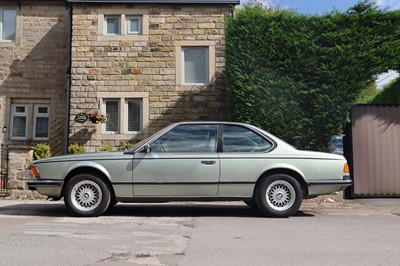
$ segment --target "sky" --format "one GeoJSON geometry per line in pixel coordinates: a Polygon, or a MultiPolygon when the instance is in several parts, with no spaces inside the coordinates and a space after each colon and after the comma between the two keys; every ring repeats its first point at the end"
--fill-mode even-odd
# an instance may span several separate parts
{"type": "MultiPolygon", "coordinates": [[[[277,6],[281,8],[288,8],[296,11],[300,13],[311,14],[321,14],[328,13],[334,10],[337,10],[342,12],[355,5],[360,0],[263,0],[260,2],[266,3],[270,3],[274,6],[277,6]]],[[[400,9],[400,0],[376,0],[379,7],[384,8],[388,8],[389,10],[400,9]]]]}
{"type": "MultiPolygon", "coordinates": [[[[320,15],[331,12],[335,10],[342,12],[353,6],[361,0],[258,0],[266,4],[271,4],[274,6],[285,9],[291,9],[299,13],[315,15],[314,14],[320,15]]],[[[400,75],[394,71],[390,71],[387,73],[383,73],[377,77],[376,86],[381,89],[385,85],[400,75]]],[[[400,10],[400,0],[375,0],[379,8],[391,10],[400,10]]],[[[246,2],[246,0],[242,0],[241,2],[246,2]]]]}

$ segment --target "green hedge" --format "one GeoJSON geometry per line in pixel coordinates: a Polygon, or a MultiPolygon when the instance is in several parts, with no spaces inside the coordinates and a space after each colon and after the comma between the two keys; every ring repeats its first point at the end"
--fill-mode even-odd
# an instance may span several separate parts
{"type": "Polygon", "coordinates": [[[282,138],[297,147],[302,149],[329,150],[329,141],[331,137],[340,133],[347,120],[349,110],[366,88],[374,82],[375,75],[391,69],[400,69],[400,11],[380,11],[371,2],[362,2],[344,13],[334,12],[320,16],[303,15],[292,11],[282,10],[271,11],[264,9],[261,5],[247,6],[238,10],[235,16],[227,20],[226,29],[226,72],[228,83],[228,101],[231,120],[251,123],[259,126],[282,138]]]}

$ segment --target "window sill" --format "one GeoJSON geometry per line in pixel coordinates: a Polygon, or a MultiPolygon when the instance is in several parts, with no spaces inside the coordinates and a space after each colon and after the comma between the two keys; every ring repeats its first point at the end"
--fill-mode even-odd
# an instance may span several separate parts
{"type": "Polygon", "coordinates": [[[148,35],[99,35],[98,38],[99,41],[148,41],[149,37],[148,35]]]}

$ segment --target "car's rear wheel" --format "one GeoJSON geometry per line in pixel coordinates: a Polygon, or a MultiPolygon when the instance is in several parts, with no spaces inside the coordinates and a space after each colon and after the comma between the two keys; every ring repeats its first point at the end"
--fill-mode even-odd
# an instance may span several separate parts
{"type": "Polygon", "coordinates": [[[111,194],[107,184],[95,175],[86,173],[84,174],[79,174],[73,177],[66,185],[64,195],[65,204],[67,208],[73,216],[88,217],[99,216],[107,209],[110,203],[111,199],[111,194]]]}
{"type": "Polygon", "coordinates": [[[291,176],[284,174],[274,174],[263,179],[258,185],[256,191],[256,198],[257,206],[264,215],[271,217],[283,218],[295,214],[301,206],[303,195],[301,187],[298,181],[291,176]]]}

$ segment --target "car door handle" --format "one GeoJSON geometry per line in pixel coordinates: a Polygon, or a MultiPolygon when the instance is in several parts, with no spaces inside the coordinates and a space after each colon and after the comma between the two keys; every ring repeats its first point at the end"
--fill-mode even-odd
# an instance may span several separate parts
{"type": "Polygon", "coordinates": [[[213,165],[217,162],[215,161],[201,161],[201,164],[208,165],[213,165]]]}

